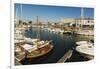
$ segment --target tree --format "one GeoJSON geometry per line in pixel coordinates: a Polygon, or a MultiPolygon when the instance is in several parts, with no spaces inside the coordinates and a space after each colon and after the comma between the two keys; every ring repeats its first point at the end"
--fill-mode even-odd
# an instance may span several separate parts
{"type": "Polygon", "coordinates": [[[19,20],[19,24],[23,23],[22,22],[22,20],[19,20]]]}
{"type": "Polygon", "coordinates": [[[27,22],[31,25],[32,25],[32,21],[27,22]]]}

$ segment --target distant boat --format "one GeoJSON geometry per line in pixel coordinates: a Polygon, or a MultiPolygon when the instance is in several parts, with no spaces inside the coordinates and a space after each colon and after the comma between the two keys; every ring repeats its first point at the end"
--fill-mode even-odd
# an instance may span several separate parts
{"type": "Polygon", "coordinates": [[[94,32],[89,30],[81,30],[77,32],[77,34],[82,35],[94,36],[94,32]]]}

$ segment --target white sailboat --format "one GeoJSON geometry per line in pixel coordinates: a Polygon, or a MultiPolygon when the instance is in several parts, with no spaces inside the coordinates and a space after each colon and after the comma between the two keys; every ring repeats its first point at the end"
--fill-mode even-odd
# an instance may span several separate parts
{"type": "Polygon", "coordinates": [[[88,36],[86,35],[90,36],[94,36],[94,31],[92,30],[83,30],[83,25],[85,24],[84,21],[84,8],[81,8],[81,21],[80,28],[77,32],[77,34],[81,35],[85,35],[88,36]]]}
{"type": "Polygon", "coordinates": [[[80,41],[75,43],[79,46],[76,47],[76,51],[78,52],[83,56],[89,59],[93,59],[94,57],[94,48],[93,43],[91,43],[87,41],[80,41]]]}
{"type": "Polygon", "coordinates": [[[93,46],[88,44],[84,44],[84,45],[77,46],[76,48],[77,52],[78,52],[83,56],[89,59],[93,59],[94,57],[94,47],[93,46]]]}
{"type": "MultiPolygon", "coordinates": [[[[88,41],[80,41],[76,42],[76,44],[77,45],[75,49],[76,49],[77,53],[78,52],[83,56],[89,59],[93,59],[94,57],[94,44],[88,41]]],[[[94,35],[94,32],[89,30],[83,30],[82,26],[83,22],[83,8],[81,8],[81,22],[82,22],[80,30],[76,33],[82,35],[94,35]]]]}

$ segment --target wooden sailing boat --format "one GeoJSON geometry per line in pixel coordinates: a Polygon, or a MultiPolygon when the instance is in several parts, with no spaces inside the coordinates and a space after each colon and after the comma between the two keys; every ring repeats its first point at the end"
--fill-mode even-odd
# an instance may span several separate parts
{"type": "MultiPolygon", "coordinates": [[[[37,27],[37,37],[34,39],[29,38],[25,38],[25,41],[21,42],[19,42],[15,43],[15,57],[18,56],[17,59],[20,61],[24,59],[25,58],[29,59],[33,59],[36,58],[41,57],[46,54],[50,52],[53,48],[53,44],[52,46],[51,41],[48,41],[40,40],[40,23],[37,15],[36,25],[37,27]]],[[[21,6],[21,12],[22,14],[22,4],[21,6]]],[[[23,15],[21,15],[21,16],[22,16],[23,15]]]]}
{"type": "MultiPolygon", "coordinates": [[[[32,51],[32,49],[30,53],[29,51],[27,54],[27,58],[32,59],[30,58],[35,58],[40,57],[48,53],[53,49],[53,44],[52,46],[51,41],[48,41],[40,40],[40,23],[38,17],[37,15],[37,21],[36,19],[37,23],[36,21],[37,25],[36,23],[37,27],[37,38],[36,36],[37,41],[35,42],[36,44],[35,43],[36,49],[32,51]]],[[[34,43],[33,42],[33,44],[34,44],[34,43]]]]}

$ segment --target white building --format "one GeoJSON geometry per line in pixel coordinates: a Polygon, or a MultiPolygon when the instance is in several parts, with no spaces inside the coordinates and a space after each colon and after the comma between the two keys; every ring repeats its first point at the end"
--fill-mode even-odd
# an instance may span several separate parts
{"type": "Polygon", "coordinates": [[[59,24],[62,24],[66,26],[72,26],[73,24],[77,27],[83,27],[81,28],[88,27],[92,27],[93,29],[94,25],[94,19],[92,18],[86,18],[82,19],[78,18],[77,19],[73,18],[68,18],[64,19],[61,19],[61,23],[59,24]]]}

